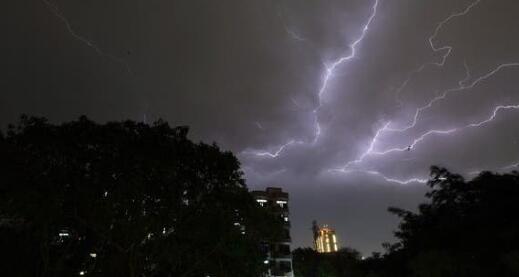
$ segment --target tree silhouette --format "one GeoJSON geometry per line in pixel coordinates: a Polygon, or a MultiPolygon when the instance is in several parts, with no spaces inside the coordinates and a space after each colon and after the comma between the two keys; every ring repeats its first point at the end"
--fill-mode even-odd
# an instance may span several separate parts
{"type": "Polygon", "coordinates": [[[223,152],[215,144],[194,143],[187,139],[188,127],[170,128],[167,123],[159,121],[151,125],[129,121],[97,124],[83,117],[76,121],[54,125],[41,118],[23,116],[17,126],[10,126],[6,134],[0,137],[0,240],[5,258],[0,269],[0,276],[71,276],[81,274],[106,276],[258,276],[265,270],[260,242],[280,235],[281,224],[257,205],[248,192],[237,159],[229,152],[223,152]]]}
{"type": "Polygon", "coordinates": [[[358,251],[348,248],[341,248],[338,252],[324,253],[319,253],[310,248],[298,248],[293,251],[294,272],[295,276],[308,277],[335,277],[350,276],[348,277],[364,276],[360,265],[361,257],[358,251]]]}
{"type": "MultiPolygon", "coordinates": [[[[443,168],[432,167],[430,180],[428,184],[432,190],[425,195],[430,199],[430,203],[420,205],[417,213],[391,207],[389,211],[399,216],[402,220],[398,230],[395,234],[400,241],[392,247],[389,256],[401,264],[401,268],[406,267],[409,275],[420,276],[519,276],[517,265],[519,261],[519,223],[517,215],[519,208],[519,172],[500,175],[489,172],[482,172],[474,180],[467,181],[460,175],[454,174],[443,168]]],[[[399,272],[400,277],[405,273],[399,272]]]]}

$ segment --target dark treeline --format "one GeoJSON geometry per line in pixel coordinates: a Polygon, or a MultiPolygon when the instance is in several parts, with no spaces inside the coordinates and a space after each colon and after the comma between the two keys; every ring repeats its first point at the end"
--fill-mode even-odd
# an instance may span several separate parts
{"type": "Polygon", "coordinates": [[[50,124],[44,119],[23,116],[17,126],[10,126],[5,134],[0,134],[0,247],[2,254],[0,265],[0,276],[259,276],[265,271],[263,241],[275,239],[282,235],[281,221],[257,204],[248,192],[237,160],[232,153],[221,151],[217,146],[191,142],[187,137],[188,128],[182,127],[172,128],[160,121],[150,125],[130,121],[97,124],[83,117],[76,121],[57,125],[50,124]]]}
{"type": "Polygon", "coordinates": [[[483,277],[498,276],[505,277],[519,276],[519,172],[514,172],[504,175],[485,172],[469,181],[442,168],[432,167],[429,184],[430,190],[426,195],[428,202],[420,205],[416,213],[396,208],[389,208],[390,212],[401,218],[401,223],[395,233],[398,243],[383,245],[386,250],[384,254],[375,253],[369,258],[362,260],[356,251],[345,249],[336,254],[318,254],[311,249],[295,249],[294,254],[294,264],[296,276],[301,277],[443,277],[483,277]]]}
{"type": "MultiPolygon", "coordinates": [[[[247,190],[237,159],[232,153],[222,151],[215,145],[191,142],[187,137],[188,129],[184,127],[172,128],[160,121],[150,125],[129,121],[98,124],[83,117],[75,121],[54,126],[42,118],[22,117],[17,126],[10,126],[5,134],[0,133],[0,251],[0,276],[252,276],[262,276],[266,269],[264,241],[278,240],[282,235],[282,222],[268,210],[259,207],[247,190]]],[[[442,168],[432,167],[427,203],[420,205],[416,213],[390,207],[390,212],[402,219],[396,233],[397,243],[383,245],[387,252],[362,259],[357,251],[345,248],[334,254],[318,254],[311,249],[297,249],[293,252],[295,277],[438,277],[519,276],[519,173],[497,174],[486,172],[469,181],[442,168]]]]}

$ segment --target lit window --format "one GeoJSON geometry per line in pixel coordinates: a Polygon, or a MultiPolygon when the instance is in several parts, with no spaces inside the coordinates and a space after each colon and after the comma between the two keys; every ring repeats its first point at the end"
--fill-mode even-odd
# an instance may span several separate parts
{"type": "Polygon", "coordinates": [[[260,204],[260,206],[264,207],[265,203],[267,203],[267,200],[263,199],[259,199],[255,200],[260,204]]]}
{"type": "Polygon", "coordinates": [[[284,208],[284,207],[287,203],[287,201],[283,201],[279,200],[275,202],[281,207],[284,208]]]}

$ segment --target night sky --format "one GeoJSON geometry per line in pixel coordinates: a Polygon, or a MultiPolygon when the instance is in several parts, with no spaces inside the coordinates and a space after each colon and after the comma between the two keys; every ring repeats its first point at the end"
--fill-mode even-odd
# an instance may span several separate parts
{"type": "Polygon", "coordinates": [[[292,233],[295,246],[311,246],[311,220],[336,228],[341,245],[357,248],[365,254],[381,250],[380,243],[391,240],[399,219],[385,211],[389,205],[413,209],[423,200],[430,165],[440,165],[469,177],[481,170],[506,171],[517,167],[519,160],[519,25],[517,0],[328,0],[324,1],[276,0],[249,1],[237,0],[202,1],[198,0],[89,0],[18,0],[4,3],[0,12],[2,74],[0,78],[0,123],[3,127],[17,120],[21,113],[44,116],[55,122],[72,120],[83,114],[97,121],[131,119],[150,122],[162,117],[173,125],[190,125],[192,139],[217,143],[239,156],[249,187],[256,189],[273,186],[282,186],[291,195],[292,233]]]}

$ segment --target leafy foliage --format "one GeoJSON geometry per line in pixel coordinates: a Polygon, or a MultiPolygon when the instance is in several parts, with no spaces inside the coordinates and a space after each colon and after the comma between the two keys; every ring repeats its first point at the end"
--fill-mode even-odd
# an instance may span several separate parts
{"type": "Polygon", "coordinates": [[[191,142],[187,137],[188,127],[170,128],[167,123],[160,121],[151,126],[130,121],[97,124],[83,117],[76,121],[57,125],[50,124],[45,119],[23,116],[17,126],[10,126],[6,135],[0,137],[0,241],[8,257],[0,271],[1,276],[71,276],[83,271],[90,275],[116,276],[259,276],[265,270],[259,242],[280,235],[281,223],[259,207],[248,193],[237,159],[229,152],[223,152],[217,146],[191,142]]]}
{"type": "Polygon", "coordinates": [[[354,276],[361,276],[360,262],[361,260],[360,253],[355,250],[347,248],[343,248],[334,253],[319,253],[310,248],[298,248],[293,251],[294,272],[295,276],[308,277],[325,277],[354,276]]]}
{"type": "Polygon", "coordinates": [[[519,250],[519,223],[517,215],[519,208],[519,172],[501,175],[485,172],[467,182],[460,175],[454,174],[443,168],[432,167],[429,185],[432,190],[425,195],[430,199],[430,203],[420,205],[417,213],[391,208],[389,210],[403,219],[396,234],[400,242],[394,245],[388,255],[399,260],[411,276],[519,276],[517,254],[519,250]]]}

